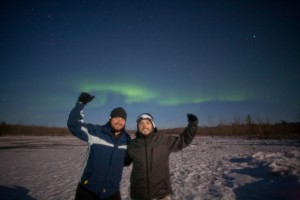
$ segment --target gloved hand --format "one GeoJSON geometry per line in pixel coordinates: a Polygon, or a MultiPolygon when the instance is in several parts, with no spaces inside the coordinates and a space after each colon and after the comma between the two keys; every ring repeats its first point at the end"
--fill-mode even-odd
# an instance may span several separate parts
{"type": "Polygon", "coordinates": [[[192,114],[187,114],[188,121],[189,123],[192,122],[198,122],[198,120],[197,116],[196,116],[192,114]]]}
{"type": "Polygon", "coordinates": [[[78,100],[78,101],[83,103],[84,105],[91,101],[92,101],[92,100],[95,96],[90,95],[89,93],[83,92],[82,92],[79,97],[78,100]]]}

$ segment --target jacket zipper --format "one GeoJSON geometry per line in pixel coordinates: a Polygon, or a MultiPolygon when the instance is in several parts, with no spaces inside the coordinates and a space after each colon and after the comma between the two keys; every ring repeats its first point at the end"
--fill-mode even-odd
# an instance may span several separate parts
{"type": "Polygon", "coordinates": [[[147,183],[147,187],[148,199],[152,199],[150,197],[150,187],[149,172],[148,158],[147,149],[147,141],[146,139],[148,138],[145,138],[144,141],[145,150],[146,166],[146,171],[147,183]]]}
{"type": "MultiPolygon", "coordinates": [[[[112,158],[115,153],[116,149],[118,145],[118,143],[115,138],[111,136],[112,142],[113,140],[114,146],[112,152],[110,156],[109,166],[108,170],[111,169],[112,162],[112,158]]],[[[109,173],[108,172],[107,170],[104,180],[107,180],[107,177],[109,173]]],[[[102,192],[105,193],[106,193],[106,188],[102,187],[102,192]]]]}

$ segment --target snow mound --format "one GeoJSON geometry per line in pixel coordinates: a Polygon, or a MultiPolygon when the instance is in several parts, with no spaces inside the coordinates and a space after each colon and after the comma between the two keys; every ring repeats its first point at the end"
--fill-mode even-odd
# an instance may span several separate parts
{"type": "Polygon", "coordinates": [[[293,175],[297,176],[300,181],[300,151],[296,150],[292,150],[294,151],[274,152],[258,152],[252,155],[253,158],[260,162],[264,162],[270,169],[271,172],[282,175],[293,175]]]}

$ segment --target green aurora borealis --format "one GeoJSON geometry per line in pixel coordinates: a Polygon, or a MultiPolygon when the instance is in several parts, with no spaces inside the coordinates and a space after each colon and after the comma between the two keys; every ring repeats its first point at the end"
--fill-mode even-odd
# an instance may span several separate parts
{"type": "Polygon", "coordinates": [[[164,106],[176,106],[184,104],[192,104],[203,103],[211,101],[225,101],[234,102],[250,100],[250,95],[246,95],[241,92],[240,93],[235,90],[229,91],[230,92],[223,91],[222,94],[207,94],[201,91],[193,93],[189,93],[189,91],[182,91],[178,92],[168,89],[168,91],[164,91],[163,88],[152,88],[140,85],[141,84],[132,85],[134,84],[112,83],[102,83],[92,83],[79,87],[75,87],[80,89],[77,91],[83,91],[88,92],[92,94],[100,94],[102,98],[101,105],[105,105],[105,99],[107,94],[115,94],[120,95],[123,97],[126,104],[141,103],[141,102],[145,103],[153,101],[159,105],[164,106]]]}

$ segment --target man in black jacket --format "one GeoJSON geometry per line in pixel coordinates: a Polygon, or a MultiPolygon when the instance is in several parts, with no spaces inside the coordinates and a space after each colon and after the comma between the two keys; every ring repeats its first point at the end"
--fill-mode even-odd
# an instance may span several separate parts
{"type": "Polygon", "coordinates": [[[126,161],[128,166],[133,161],[133,166],[130,179],[130,194],[132,199],[137,200],[167,199],[171,193],[171,189],[169,169],[169,153],[178,151],[184,148],[190,144],[197,132],[198,124],[198,118],[192,114],[188,114],[188,125],[179,136],[172,136],[157,132],[153,117],[148,113],[143,113],[137,117],[137,127],[136,138],[131,141],[128,145],[128,153],[126,161]]]}

